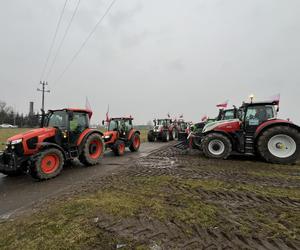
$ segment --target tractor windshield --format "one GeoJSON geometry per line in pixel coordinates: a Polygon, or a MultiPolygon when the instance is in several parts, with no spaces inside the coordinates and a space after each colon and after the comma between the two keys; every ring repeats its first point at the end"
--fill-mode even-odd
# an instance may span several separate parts
{"type": "Polygon", "coordinates": [[[111,120],[109,123],[108,127],[108,131],[111,131],[118,130],[118,121],[116,120],[111,120]]]}
{"type": "Polygon", "coordinates": [[[46,122],[47,127],[54,127],[65,128],[67,127],[68,115],[66,111],[53,111],[55,112],[51,112],[48,116],[48,118],[46,122]]]}
{"type": "Polygon", "coordinates": [[[234,119],[235,118],[234,111],[235,110],[226,110],[224,113],[224,117],[223,115],[222,120],[227,120],[234,119]]]}

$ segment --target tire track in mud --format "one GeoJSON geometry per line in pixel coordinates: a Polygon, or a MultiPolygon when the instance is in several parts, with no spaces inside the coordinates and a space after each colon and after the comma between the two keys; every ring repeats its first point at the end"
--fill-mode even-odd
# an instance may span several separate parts
{"type": "MultiPolygon", "coordinates": [[[[296,240],[286,239],[284,237],[274,238],[269,238],[264,235],[255,234],[251,235],[244,235],[238,229],[239,222],[235,218],[224,213],[219,215],[222,218],[223,224],[231,227],[222,228],[222,224],[214,228],[205,228],[195,225],[190,225],[176,221],[161,221],[151,218],[147,218],[141,216],[123,220],[117,220],[109,216],[98,222],[97,226],[103,230],[121,235],[125,237],[131,237],[140,243],[150,245],[154,242],[164,249],[300,249],[300,241],[296,240]]],[[[179,148],[169,147],[154,152],[146,157],[138,159],[123,175],[131,177],[171,176],[176,178],[170,180],[168,187],[171,193],[178,194],[184,194],[197,200],[207,202],[213,204],[220,204],[233,209],[230,211],[241,213],[245,213],[247,208],[253,208],[262,206],[267,204],[273,206],[294,209],[300,209],[300,201],[294,200],[287,197],[280,198],[274,197],[268,197],[253,193],[247,192],[235,192],[228,190],[206,190],[200,187],[194,188],[182,185],[179,181],[181,179],[208,179],[213,178],[222,180],[246,183],[263,183],[269,186],[276,186],[285,187],[286,183],[278,181],[276,184],[263,181],[262,178],[249,178],[249,175],[240,175],[233,171],[222,171],[204,169],[206,166],[196,169],[191,169],[185,161],[186,151],[179,148]]],[[[256,223],[253,223],[252,231],[255,232],[256,223]]]]}
{"type": "Polygon", "coordinates": [[[264,249],[268,250],[273,249],[290,249],[294,250],[299,249],[300,244],[296,242],[287,242],[281,239],[271,239],[254,236],[253,237],[249,236],[247,237],[239,233],[221,230],[217,228],[208,229],[204,229],[197,226],[190,227],[182,223],[173,221],[163,222],[156,220],[139,218],[123,220],[115,220],[111,218],[108,218],[98,221],[97,226],[102,230],[104,230],[110,233],[116,233],[123,237],[130,237],[142,244],[149,245],[154,242],[159,245],[162,249],[264,249]]]}

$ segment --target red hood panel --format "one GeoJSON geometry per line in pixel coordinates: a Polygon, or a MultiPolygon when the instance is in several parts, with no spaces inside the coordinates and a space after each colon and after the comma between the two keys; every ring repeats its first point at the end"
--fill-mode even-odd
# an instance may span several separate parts
{"type": "Polygon", "coordinates": [[[49,127],[51,128],[39,128],[28,131],[27,132],[18,134],[7,139],[9,140],[7,141],[11,141],[21,139],[26,140],[36,136],[40,136],[46,134],[52,134],[52,132],[54,136],[56,130],[57,129],[49,127]]]}

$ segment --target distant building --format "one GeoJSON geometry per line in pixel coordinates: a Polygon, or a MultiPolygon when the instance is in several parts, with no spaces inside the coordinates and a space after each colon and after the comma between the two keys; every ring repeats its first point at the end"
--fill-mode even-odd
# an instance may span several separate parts
{"type": "Polygon", "coordinates": [[[29,116],[35,115],[34,114],[34,102],[30,102],[29,105],[30,103],[29,110],[29,116]]]}

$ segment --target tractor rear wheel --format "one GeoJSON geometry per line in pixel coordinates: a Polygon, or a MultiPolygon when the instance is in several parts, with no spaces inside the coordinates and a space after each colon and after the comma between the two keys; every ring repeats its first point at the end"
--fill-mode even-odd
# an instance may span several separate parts
{"type": "Polygon", "coordinates": [[[132,137],[131,139],[131,143],[129,148],[131,152],[135,152],[139,150],[141,142],[140,141],[140,137],[138,133],[135,133],[132,137]]]}
{"type": "Polygon", "coordinates": [[[258,152],[262,158],[266,161],[271,163],[284,164],[295,164],[300,153],[300,133],[296,129],[286,126],[277,126],[272,128],[268,129],[258,138],[257,145],[258,152]]]}
{"type": "Polygon", "coordinates": [[[149,142],[154,142],[155,141],[155,137],[153,133],[154,132],[150,130],[148,133],[147,137],[149,142]]]}
{"type": "Polygon", "coordinates": [[[119,156],[123,156],[125,152],[125,145],[124,141],[120,140],[116,141],[116,142],[114,146],[113,151],[115,154],[115,155],[119,156]]]}
{"type": "Polygon", "coordinates": [[[31,171],[30,172],[32,177],[36,179],[43,180],[45,180],[53,178],[60,174],[63,168],[64,162],[64,158],[63,154],[59,149],[55,148],[50,148],[43,150],[38,157],[31,167],[31,171]]]}
{"type": "Polygon", "coordinates": [[[100,135],[98,134],[91,134],[87,139],[84,145],[83,150],[79,157],[80,162],[86,166],[90,166],[95,165],[100,163],[103,156],[104,148],[104,144],[102,139],[100,135]]]}
{"type": "Polygon", "coordinates": [[[205,136],[201,144],[203,151],[204,155],[209,158],[220,159],[227,159],[230,154],[232,150],[232,145],[229,139],[224,135],[217,133],[212,133],[205,136]]]}

